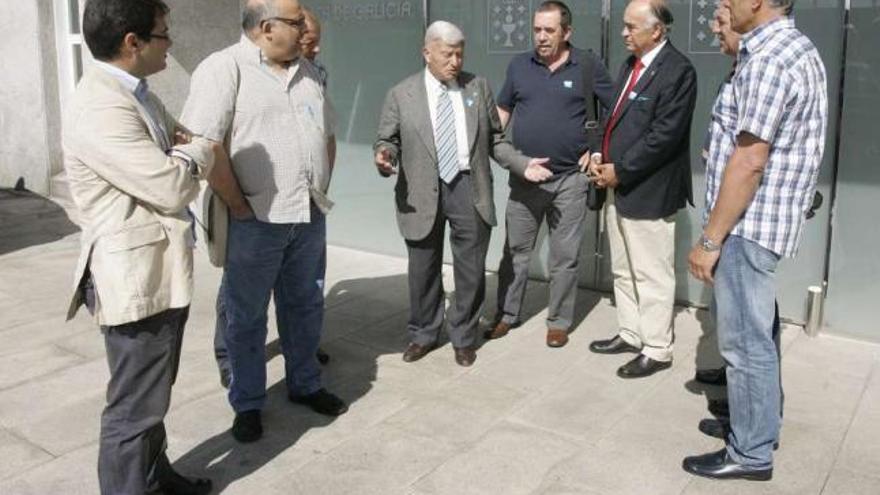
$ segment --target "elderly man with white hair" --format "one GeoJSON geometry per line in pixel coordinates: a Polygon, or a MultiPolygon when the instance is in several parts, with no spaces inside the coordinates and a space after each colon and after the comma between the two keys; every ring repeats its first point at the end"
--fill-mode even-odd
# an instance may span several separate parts
{"type": "Polygon", "coordinates": [[[475,345],[477,325],[485,293],[485,260],[491,228],[496,224],[490,156],[507,169],[533,182],[545,181],[551,174],[543,165],[547,159],[531,159],[518,152],[505,138],[489,85],[485,79],[463,71],[464,35],[458,27],[445,21],[435,21],[427,29],[423,51],[427,68],[407,78],[390,90],[383,106],[375,146],[375,163],[381,176],[398,175],[395,196],[398,226],[407,244],[410,309],[409,326],[410,344],[402,356],[405,362],[417,361],[435,347],[445,319],[457,364],[469,367],[476,359],[475,345]],[[445,316],[442,268],[445,225],[450,225],[450,241],[454,264],[455,300],[445,316]]]}

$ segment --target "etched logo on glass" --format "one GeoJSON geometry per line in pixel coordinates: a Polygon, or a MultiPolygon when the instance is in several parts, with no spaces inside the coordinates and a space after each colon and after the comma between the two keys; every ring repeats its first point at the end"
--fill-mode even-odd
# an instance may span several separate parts
{"type": "Polygon", "coordinates": [[[719,54],[720,50],[720,42],[717,36],[711,30],[711,24],[714,14],[720,2],[719,0],[690,0],[689,44],[689,52],[693,54],[719,54]]]}
{"type": "Polygon", "coordinates": [[[531,48],[531,25],[530,21],[531,7],[531,0],[489,0],[487,4],[488,12],[487,49],[488,53],[516,53],[526,51],[531,48]]]}

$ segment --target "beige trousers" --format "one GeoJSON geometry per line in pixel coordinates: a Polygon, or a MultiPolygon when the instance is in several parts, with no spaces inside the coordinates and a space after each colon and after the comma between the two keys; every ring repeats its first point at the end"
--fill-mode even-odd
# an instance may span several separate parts
{"type": "Polygon", "coordinates": [[[672,361],[673,329],[673,311],[675,288],[674,255],[675,225],[674,215],[662,219],[652,220],[631,219],[620,216],[615,205],[613,189],[609,189],[605,209],[607,229],[610,247],[612,271],[620,337],[629,344],[642,348],[642,353],[656,361],[672,361]]]}

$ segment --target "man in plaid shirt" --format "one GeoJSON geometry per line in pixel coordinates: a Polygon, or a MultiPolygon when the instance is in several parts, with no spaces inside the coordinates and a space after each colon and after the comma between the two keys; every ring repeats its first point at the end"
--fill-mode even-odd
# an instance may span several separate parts
{"type": "Polygon", "coordinates": [[[780,397],[779,360],[772,334],[775,309],[775,273],[779,258],[795,256],[802,235],[805,217],[813,196],[824,148],[827,117],[826,74],[814,44],[795,28],[794,21],[788,17],[795,0],[723,0],[722,7],[729,10],[733,30],[743,34],[731,91],[722,93],[713,110],[707,165],[706,217],[702,236],[689,255],[691,275],[706,283],[713,284],[719,349],[726,362],[731,426],[727,447],[717,452],[684,458],[683,469],[694,474],[711,478],[772,479],[772,447],[778,442],[780,397]]]}

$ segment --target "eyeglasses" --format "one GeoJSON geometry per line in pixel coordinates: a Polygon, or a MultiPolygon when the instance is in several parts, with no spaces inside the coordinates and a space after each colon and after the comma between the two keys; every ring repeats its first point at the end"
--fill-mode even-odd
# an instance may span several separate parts
{"type": "Polygon", "coordinates": [[[171,41],[171,37],[167,34],[163,34],[149,33],[148,36],[148,40],[151,39],[155,38],[164,40],[169,41],[171,41]]]}
{"type": "Polygon", "coordinates": [[[284,23],[291,27],[302,31],[305,27],[305,17],[303,16],[297,19],[293,19],[281,17],[272,17],[266,20],[276,20],[284,23]]]}

